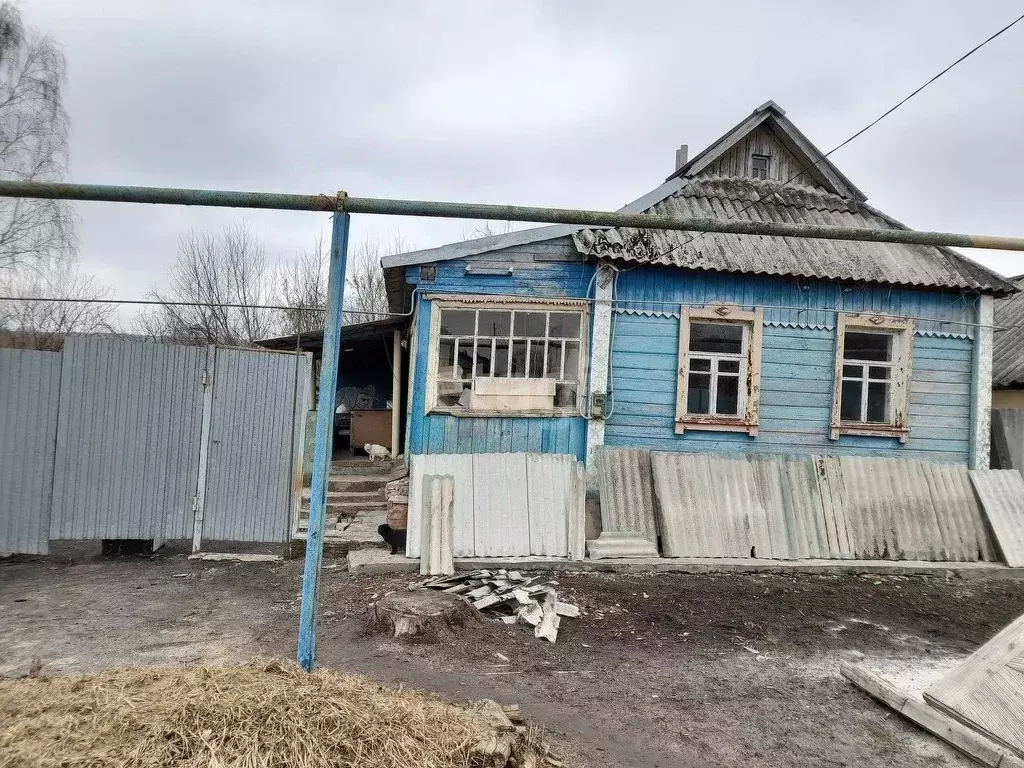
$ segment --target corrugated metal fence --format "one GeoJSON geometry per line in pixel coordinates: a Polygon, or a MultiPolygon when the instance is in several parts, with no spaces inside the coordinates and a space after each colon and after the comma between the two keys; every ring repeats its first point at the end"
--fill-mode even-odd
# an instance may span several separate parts
{"type": "Polygon", "coordinates": [[[69,337],[61,353],[0,351],[0,389],[5,397],[0,412],[0,433],[5,436],[0,462],[0,551],[45,552],[48,539],[192,539],[197,547],[201,538],[243,541],[285,541],[291,514],[298,502],[303,435],[308,398],[309,357],[287,353],[178,345],[109,337],[69,337]],[[6,438],[17,433],[23,437],[17,442],[6,438]]]}
{"type": "Polygon", "coordinates": [[[61,370],[59,353],[22,350],[0,349],[0,551],[40,554],[48,552],[50,504],[61,370]]]}

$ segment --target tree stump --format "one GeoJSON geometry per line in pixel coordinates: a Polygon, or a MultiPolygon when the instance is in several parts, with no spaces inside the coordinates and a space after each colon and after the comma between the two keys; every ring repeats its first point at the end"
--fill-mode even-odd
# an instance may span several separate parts
{"type": "Polygon", "coordinates": [[[405,635],[416,635],[435,636],[462,627],[471,622],[480,622],[479,612],[458,596],[426,589],[394,593],[383,598],[375,604],[374,614],[377,625],[392,631],[396,638],[405,635]]]}

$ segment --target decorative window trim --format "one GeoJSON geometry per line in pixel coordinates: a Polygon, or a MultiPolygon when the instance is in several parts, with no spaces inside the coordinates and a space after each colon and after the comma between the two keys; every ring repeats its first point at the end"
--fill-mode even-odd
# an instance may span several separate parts
{"type": "Polygon", "coordinates": [[[894,437],[901,443],[906,443],[909,433],[909,398],[912,369],[912,352],[914,333],[914,324],[912,320],[903,320],[865,313],[837,313],[835,337],[835,366],[833,386],[833,402],[830,427],[830,440],[837,440],[843,435],[894,437]],[[849,422],[841,420],[841,402],[844,355],[844,341],[847,330],[860,330],[872,332],[887,332],[894,337],[891,388],[892,421],[887,424],[849,422]]]}
{"type": "MultiPolygon", "coordinates": [[[[425,414],[441,414],[467,418],[490,417],[551,417],[579,415],[580,401],[586,390],[585,373],[588,369],[590,317],[589,304],[585,300],[559,299],[541,301],[511,297],[470,294],[431,294],[423,297],[431,302],[431,308],[426,375],[426,391],[425,414]],[[579,344],[579,365],[577,399],[576,405],[526,410],[492,410],[449,407],[438,402],[438,365],[441,312],[446,309],[538,311],[548,312],[573,311],[581,314],[581,326],[579,344]]],[[[538,381],[542,380],[514,377],[509,381],[538,381]]]]}
{"type": "Polygon", "coordinates": [[[758,435],[763,321],[763,312],[761,308],[753,310],[743,310],[734,304],[709,304],[702,308],[682,307],[680,315],[677,392],[675,423],[675,434],[683,434],[688,429],[705,431],[744,432],[751,436],[758,435]],[[687,414],[688,385],[690,362],[689,347],[690,325],[692,321],[712,321],[718,323],[744,324],[749,327],[747,351],[747,368],[744,415],[737,418],[708,415],[687,414]]]}

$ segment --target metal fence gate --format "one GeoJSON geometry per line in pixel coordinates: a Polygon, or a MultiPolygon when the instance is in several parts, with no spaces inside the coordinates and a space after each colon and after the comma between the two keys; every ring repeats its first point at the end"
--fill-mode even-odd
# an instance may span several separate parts
{"type": "Polygon", "coordinates": [[[200,462],[205,491],[199,499],[197,519],[201,521],[201,537],[208,540],[228,540],[254,542],[278,542],[286,540],[290,532],[290,519],[297,482],[301,481],[301,443],[295,445],[299,420],[304,425],[308,402],[310,357],[278,352],[217,348],[212,369],[213,385],[205,416],[210,422],[200,462]],[[300,462],[288,465],[296,449],[300,452],[300,462]],[[282,397],[280,393],[295,393],[290,397],[282,397]]]}
{"type": "Polygon", "coordinates": [[[69,337],[60,353],[0,349],[0,551],[46,553],[49,539],[191,539],[197,549],[202,539],[265,542],[285,541],[290,531],[290,518],[298,508],[305,418],[309,403],[310,356],[259,350],[176,345],[113,337],[69,337]]]}

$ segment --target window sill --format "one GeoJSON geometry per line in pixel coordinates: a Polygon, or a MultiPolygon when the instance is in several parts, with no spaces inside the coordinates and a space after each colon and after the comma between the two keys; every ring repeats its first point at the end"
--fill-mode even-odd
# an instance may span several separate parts
{"type": "Polygon", "coordinates": [[[546,417],[553,418],[560,417],[581,416],[575,407],[565,408],[526,410],[474,410],[439,407],[435,407],[428,410],[426,415],[444,415],[457,417],[478,418],[507,418],[512,417],[539,418],[546,417]]]}
{"type": "Polygon", "coordinates": [[[902,444],[906,443],[909,433],[909,428],[892,425],[880,424],[841,423],[832,425],[830,431],[830,440],[839,440],[841,435],[848,435],[895,438],[902,444]]]}
{"type": "Polygon", "coordinates": [[[751,423],[742,420],[714,418],[707,419],[688,418],[681,420],[677,420],[675,424],[675,432],[678,436],[687,430],[729,432],[743,432],[755,438],[758,434],[759,425],[755,422],[751,423]]]}

